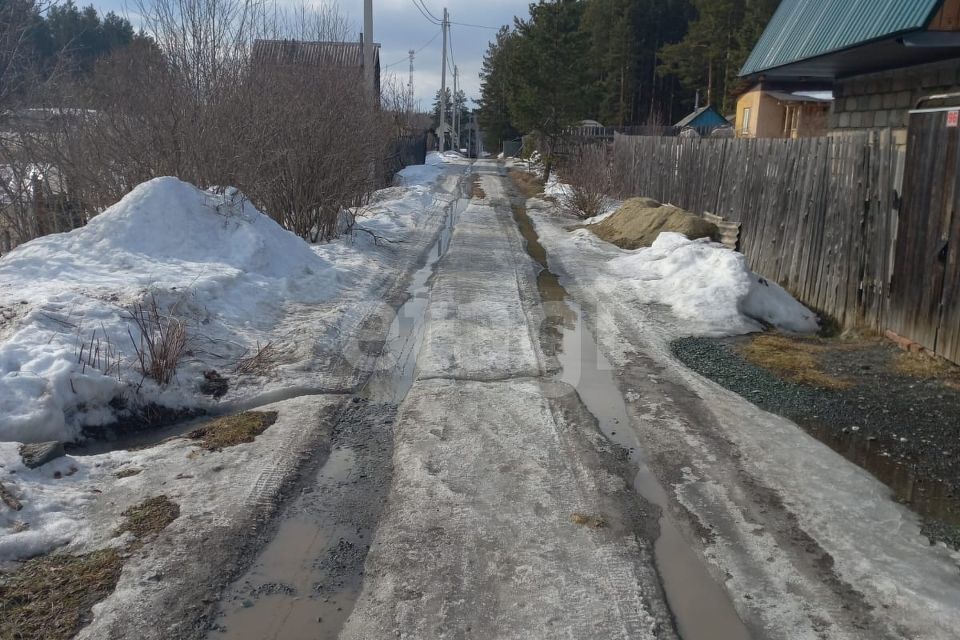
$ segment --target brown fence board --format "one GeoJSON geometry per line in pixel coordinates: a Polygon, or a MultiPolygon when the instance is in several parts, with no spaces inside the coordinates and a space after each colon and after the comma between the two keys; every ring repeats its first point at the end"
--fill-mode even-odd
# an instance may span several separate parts
{"type": "Polygon", "coordinates": [[[710,212],[741,224],[740,247],[754,271],[776,280],[803,302],[849,326],[862,326],[878,330],[890,328],[955,361],[960,361],[960,215],[952,212],[960,207],[960,137],[955,128],[945,145],[943,113],[911,121],[909,155],[896,146],[890,131],[797,140],[767,139],[706,139],[616,135],[613,154],[619,191],[622,196],[647,196],[700,213],[710,212]],[[895,199],[895,181],[901,163],[906,187],[900,212],[895,199]]]}

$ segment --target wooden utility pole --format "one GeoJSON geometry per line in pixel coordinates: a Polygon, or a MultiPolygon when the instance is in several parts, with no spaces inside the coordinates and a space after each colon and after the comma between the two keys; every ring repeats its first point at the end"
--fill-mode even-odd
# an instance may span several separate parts
{"type": "Polygon", "coordinates": [[[452,144],[455,151],[459,151],[460,147],[460,117],[461,109],[458,104],[459,80],[459,75],[458,68],[455,64],[454,69],[454,86],[452,104],[454,111],[452,119],[454,131],[452,144]]]}
{"type": "Polygon", "coordinates": [[[445,102],[446,96],[447,42],[448,16],[448,11],[444,7],[442,26],[443,38],[442,61],[441,86],[440,102],[439,135],[440,141],[439,146],[439,150],[442,154],[446,149],[445,144],[446,106],[445,102]]]}
{"type": "Polygon", "coordinates": [[[373,27],[373,15],[372,0],[364,0],[364,20],[363,43],[364,67],[364,75],[369,97],[374,104],[377,99],[374,60],[373,27]]]}

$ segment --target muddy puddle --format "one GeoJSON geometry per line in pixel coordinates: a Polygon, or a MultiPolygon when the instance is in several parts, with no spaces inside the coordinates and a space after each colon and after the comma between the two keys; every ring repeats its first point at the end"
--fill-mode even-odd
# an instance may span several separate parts
{"type": "Polygon", "coordinates": [[[398,407],[415,380],[417,356],[423,339],[431,280],[437,265],[449,246],[456,220],[469,203],[470,178],[462,179],[460,195],[447,206],[444,225],[424,264],[413,276],[407,290],[408,297],[389,321],[389,328],[374,370],[360,390],[349,400],[334,429],[330,453],[312,472],[307,472],[299,490],[284,509],[275,533],[244,576],[237,580],[221,601],[221,610],[208,637],[242,640],[284,639],[288,640],[336,638],[350,614],[361,592],[365,559],[390,488],[393,442],[393,425],[398,407]]]}
{"type": "Polygon", "coordinates": [[[932,479],[919,477],[909,467],[892,457],[881,442],[855,433],[838,432],[826,426],[810,422],[803,425],[805,430],[848,460],[868,471],[892,490],[897,500],[921,516],[960,528],[960,497],[946,483],[932,479]]]}
{"type": "Polygon", "coordinates": [[[613,375],[613,368],[598,349],[597,342],[584,317],[584,310],[570,297],[557,276],[550,271],[547,254],[524,207],[514,205],[514,215],[530,255],[543,268],[538,277],[538,285],[547,316],[541,335],[544,350],[559,359],[562,368],[557,377],[576,389],[582,401],[598,421],[601,430],[608,439],[624,448],[636,470],[633,487],[645,499],[661,508],[660,534],[654,545],[655,559],[664,590],[680,636],[685,640],[744,640],[750,637],[726,592],[713,578],[701,559],[686,541],[668,511],[669,496],[647,466],[639,440],[628,417],[625,403],[613,375]]]}

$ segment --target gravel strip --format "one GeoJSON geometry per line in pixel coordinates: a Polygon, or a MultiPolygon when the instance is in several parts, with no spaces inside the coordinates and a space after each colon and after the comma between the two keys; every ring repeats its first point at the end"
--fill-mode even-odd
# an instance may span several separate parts
{"type": "Polygon", "coordinates": [[[902,375],[892,369],[892,359],[899,350],[885,342],[873,341],[852,344],[845,341],[818,356],[823,371],[853,383],[846,390],[823,389],[784,380],[775,373],[747,361],[736,348],[753,339],[749,336],[722,339],[684,338],[672,343],[673,353],[690,368],[750,400],[764,410],[787,417],[855,463],[867,469],[893,489],[898,498],[924,516],[926,535],[960,549],[960,392],[936,380],[922,380],[902,375]]]}

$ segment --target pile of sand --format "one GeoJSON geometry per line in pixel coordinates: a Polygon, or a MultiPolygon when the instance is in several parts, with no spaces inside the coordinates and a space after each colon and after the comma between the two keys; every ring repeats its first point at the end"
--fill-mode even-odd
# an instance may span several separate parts
{"type": "Polygon", "coordinates": [[[601,222],[587,227],[600,238],[625,249],[634,249],[651,246],[661,231],[682,233],[690,239],[708,237],[718,239],[718,230],[715,225],[697,216],[677,207],[661,204],[648,198],[633,198],[626,201],[617,211],[601,222]]]}

